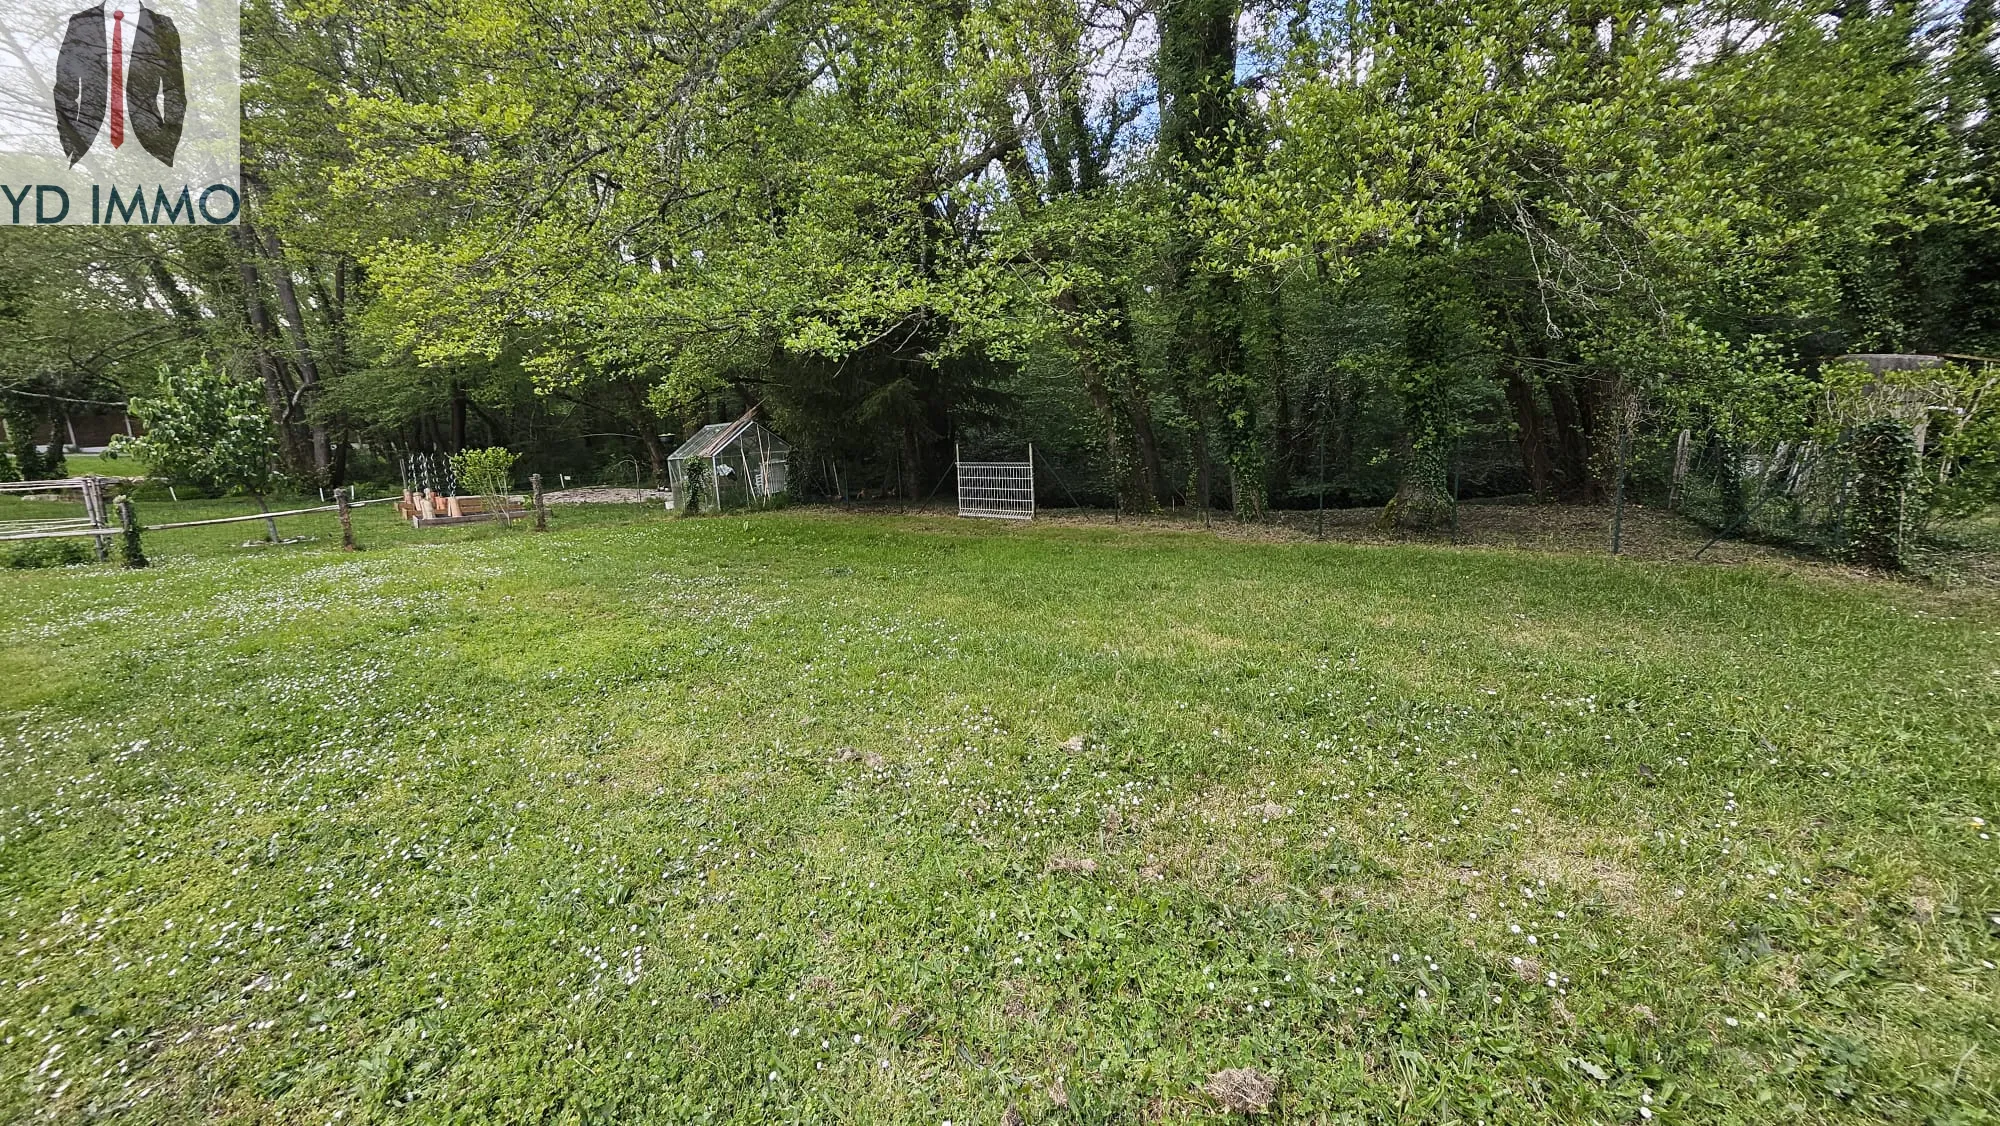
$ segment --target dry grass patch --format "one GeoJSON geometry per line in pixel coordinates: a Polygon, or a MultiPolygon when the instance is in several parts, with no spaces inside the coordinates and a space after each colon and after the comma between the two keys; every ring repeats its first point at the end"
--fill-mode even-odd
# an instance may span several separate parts
{"type": "Polygon", "coordinates": [[[1226,1112],[1243,1114],[1262,1114],[1269,1110],[1278,1090],[1278,1079],[1251,1068],[1235,1068],[1215,1072],[1204,1085],[1203,1090],[1220,1104],[1226,1112]]]}
{"type": "Polygon", "coordinates": [[[1560,841],[1548,841],[1516,861],[1516,869],[1534,879],[1578,891],[1592,891],[1620,910],[1637,911],[1648,906],[1640,874],[1627,860],[1637,849],[1632,838],[1589,834],[1588,830],[1573,828],[1566,831],[1560,841]]]}
{"type": "Polygon", "coordinates": [[[1200,649],[1212,652],[1234,651],[1246,647],[1248,643],[1239,638],[1222,635],[1202,627],[1191,625],[1180,625],[1172,630],[1170,635],[1171,641],[1164,647],[1171,652],[1173,646],[1172,642],[1187,642],[1200,649]]]}

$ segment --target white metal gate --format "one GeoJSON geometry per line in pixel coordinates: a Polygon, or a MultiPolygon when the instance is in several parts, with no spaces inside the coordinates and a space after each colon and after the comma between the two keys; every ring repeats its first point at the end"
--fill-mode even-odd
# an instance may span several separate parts
{"type": "Polygon", "coordinates": [[[956,463],[959,515],[965,517],[1030,520],[1035,512],[1035,490],[1032,445],[1026,462],[965,462],[960,460],[956,463]]]}

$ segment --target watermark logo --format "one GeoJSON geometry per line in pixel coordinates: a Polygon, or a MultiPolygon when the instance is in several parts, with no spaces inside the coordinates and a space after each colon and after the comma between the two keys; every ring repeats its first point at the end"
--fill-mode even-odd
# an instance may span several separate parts
{"type": "Polygon", "coordinates": [[[179,30],[170,16],[140,7],[129,34],[130,52],[127,56],[123,8],[112,10],[108,39],[102,7],[84,10],[71,18],[57,58],[54,98],[58,136],[72,165],[88,152],[108,114],[108,140],[114,149],[125,143],[128,122],[141,147],[161,162],[171,167],[184,123],[187,99],[179,30]]]}
{"type": "Polygon", "coordinates": [[[83,11],[63,10],[76,0],[0,0],[0,206],[0,225],[220,225],[236,222],[241,212],[239,32],[238,0],[157,0],[157,6],[130,0],[111,0],[83,11]]]}

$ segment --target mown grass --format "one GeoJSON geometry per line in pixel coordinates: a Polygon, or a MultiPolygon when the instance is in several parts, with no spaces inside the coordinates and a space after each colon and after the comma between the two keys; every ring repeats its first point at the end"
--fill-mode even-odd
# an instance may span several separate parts
{"type": "Polygon", "coordinates": [[[1296,1122],[1981,1122],[2000,1116],[2000,846],[1993,842],[2000,693],[2000,608],[1897,585],[1749,569],[1443,549],[1226,543],[1190,534],[787,513],[674,521],[652,512],[565,508],[554,532],[399,529],[382,509],[357,515],[366,553],[344,556],[326,528],[312,544],[243,550],[256,524],[149,537],[150,571],[90,567],[0,575],[0,1119],[28,1121],[1001,1122],[1188,1121],[1218,1111],[1200,1085],[1217,1069],[1249,1066],[1280,1079],[1273,1115],[1296,1122]]]}

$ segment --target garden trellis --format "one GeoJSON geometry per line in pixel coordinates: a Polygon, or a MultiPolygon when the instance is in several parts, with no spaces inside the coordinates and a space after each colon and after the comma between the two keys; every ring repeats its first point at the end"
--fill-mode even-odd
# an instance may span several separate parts
{"type": "Polygon", "coordinates": [[[1027,460],[1022,462],[966,462],[955,452],[959,515],[963,517],[1032,520],[1035,512],[1035,489],[1033,448],[1030,444],[1027,460]]]}
{"type": "Polygon", "coordinates": [[[707,463],[707,473],[693,473],[694,487],[702,491],[698,501],[716,511],[768,502],[787,490],[790,445],[756,420],[754,407],[734,422],[713,424],[701,428],[666,459],[670,491],[669,505],[687,508],[691,490],[689,464],[697,458],[707,463]]]}
{"type": "Polygon", "coordinates": [[[405,493],[421,494],[427,491],[444,497],[457,496],[459,485],[456,472],[449,454],[413,452],[400,459],[405,493]]]}

